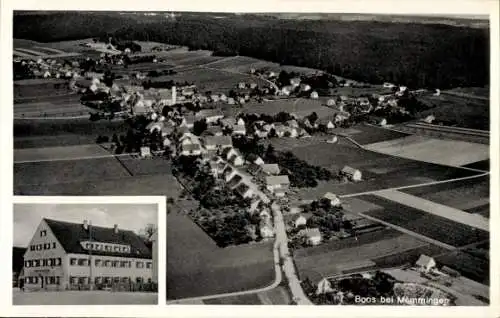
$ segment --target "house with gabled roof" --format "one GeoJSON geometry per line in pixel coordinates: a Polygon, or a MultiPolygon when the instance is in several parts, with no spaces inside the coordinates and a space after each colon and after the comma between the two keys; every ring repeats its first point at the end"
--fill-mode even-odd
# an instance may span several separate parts
{"type": "Polygon", "coordinates": [[[287,175],[279,175],[277,176],[267,176],[266,179],[266,187],[269,191],[273,193],[280,189],[285,190],[287,190],[290,184],[290,183],[289,179],[287,175]]]}
{"type": "Polygon", "coordinates": [[[307,244],[312,245],[312,246],[317,245],[321,243],[322,237],[320,230],[317,228],[308,228],[301,230],[298,235],[300,236],[304,236],[306,240],[307,244]]]}
{"type": "Polygon", "coordinates": [[[344,166],[341,171],[341,174],[345,176],[352,181],[361,181],[362,176],[361,171],[358,170],[349,166],[344,166]]]}
{"type": "Polygon", "coordinates": [[[116,225],[112,228],[93,226],[86,221],[79,224],[45,218],[41,221],[31,239],[24,256],[24,286],[26,290],[60,290],[84,288],[90,285],[111,286],[115,284],[123,284],[152,282],[153,276],[153,257],[152,252],[138,235],[129,230],[121,229],[116,225]]]}
{"type": "Polygon", "coordinates": [[[436,263],[434,259],[435,258],[430,257],[426,255],[422,254],[417,261],[416,264],[415,264],[418,269],[424,272],[428,272],[434,268],[436,267],[436,263]]]}
{"type": "Polygon", "coordinates": [[[219,110],[213,109],[205,109],[198,112],[195,114],[196,120],[200,120],[205,119],[208,124],[212,123],[216,123],[220,119],[224,118],[224,114],[219,110]]]}
{"type": "Polygon", "coordinates": [[[262,170],[263,172],[268,175],[277,175],[280,173],[280,169],[278,164],[263,164],[262,166],[261,164],[262,170]]]}
{"type": "Polygon", "coordinates": [[[208,136],[203,139],[203,142],[205,149],[210,150],[223,149],[227,148],[232,147],[232,140],[230,136],[208,136]]]}
{"type": "Polygon", "coordinates": [[[240,183],[242,180],[243,179],[241,175],[236,174],[228,181],[227,185],[230,189],[234,190],[240,183]]]}

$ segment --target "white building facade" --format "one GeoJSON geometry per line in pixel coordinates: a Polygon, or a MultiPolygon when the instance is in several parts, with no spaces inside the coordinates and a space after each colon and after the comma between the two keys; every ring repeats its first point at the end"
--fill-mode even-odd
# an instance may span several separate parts
{"type": "Polygon", "coordinates": [[[140,238],[131,231],[123,230],[116,228],[106,228],[90,226],[86,223],[80,224],[43,219],[37,229],[24,256],[24,274],[26,290],[59,290],[97,288],[110,288],[114,285],[127,285],[149,283],[153,282],[153,261],[151,252],[140,238]]]}

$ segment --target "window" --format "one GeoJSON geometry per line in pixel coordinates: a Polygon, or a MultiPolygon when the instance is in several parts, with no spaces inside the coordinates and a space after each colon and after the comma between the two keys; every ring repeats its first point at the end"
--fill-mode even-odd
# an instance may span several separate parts
{"type": "Polygon", "coordinates": [[[136,283],[142,283],[142,277],[136,277],[136,283]]]}
{"type": "Polygon", "coordinates": [[[34,261],[35,263],[34,267],[40,267],[41,265],[41,260],[36,260],[34,261]]]}
{"type": "Polygon", "coordinates": [[[143,268],[144,267],[144,263],[142,262],[136,262],[136,268],[143,268]]]}
{"type": "Polygon", "coordinates": [[[86,284],[87,278],[85,277],[78,277],[78,284],[86,284]]]}
{"type": "Polygon", "coordinates": [[[52,244],[52,248],[55,249],[56,249],[56,244],[54,241],[52,244]]]}
{"type": "Polygon", "coordinates": [[[148,278],[148,283],[152,283],[152,279],[150,278],[148,278]]]}
{"type": "Polygon", "coordinates": [[[127,261],[121,261],[120,263],[120,267],[125,268],[127,267],[128,263],[127,261]]]}
{"type": "Polygon", "coordinates": [[[113,261],[112,263],[112,267],[119,267],[119,261],[113,261]]]}
{"type": "Polygon", "coordinates": [[[102,282],[102,277],[95,277],[94,282],[96,284],[101,284],[102,282]]]}
{"type": "Polygon", "coordinates": [[[47,235],[47,231],[45,230],[41,230],[40,232],[40,236],[43,237],[45,237],[47,235]]]}
{"type": "Polygon", "coordinates": [[[56,266],[61,266],[62,262],[62,259],[61,258],[57,258],[56,266]]]}
{"type": "Polygon", "coordinates": [[[30,247],[30,251],[34,251],[35,249],[35,245],[31,245],[30,247]]]}
{"type": "Polygon", "coordinates": [[[110,284],[111,282],[111,277],[106,277],[104,278],[105,284],[110,284]]]}
{"type": "Polygon", "coordinates": [[[47,259],[43,259],[42,262],[42,266],[47,266],[48,264],[48,260],[47,259]]]}
{"type": "Polygon", "coordinates": [[[90,249],[91,244],[90,243],[86,243],[85,246],[85,247],[87,250],[90,249]]]}
{"type": "Polygon", "coordinates": [[[78,284],[78,277],[76,277],[72,276],[71,278],[70,276],[70,283],[73,284],[78,284]]]}
{"type": "Polygon", "coordinates": [[[32,276],[33,284],[38,284],[38,277],[34,276],[33,278],[32,276]]]}
{"type": "Polygon", "coordinates": [[[77,264],[77,259],[75,258],[71,258],[70,261],[70,265],[72,266],[76,266],[77,264]]]}
{"type": "Polygon", "coordinates": [[[56,277],[54,278],[56,278],[55,283],[55,284],[60,285],[60,277],[58,276],[56,277]]]}
{"type": "Polygon", "coordinates": [[[152,267],[152,262],[147,262],[146,264],[146,268],[149,269],[153,268],[152,267]]]}
{"type": "Polygon", "coordinates": [[[25,267],[29,268],[31,264],[30,263],[32,262],[28,261],[23,262],[25,263],[25,267]]]}
{"type": "Polygon", "coordinates": [[[113,280],[114,283],[119,283],[120,281],[120,277],[114,277],[113,280]]]}
{"type": "Polygon", "coordinates": [[[105,263],[105,267],[111,267],[111,261],[110,260],[106,260],[105,263]]]}
{"type": "Polygon", "coordinates": [[[95,265],[96,267],[100,267],[102,263],[102,260],[98,259],[95,260],[95,265]]]}
{"type": "Polygon", "coordinates": [[[81,266],[88,266],[88,260],[86,259],[78,259],[78,265],[81,266]]]}
{"type": "Polygon", "coordinates": [[[114,252],[120,252],[120,247],[119,246],[115,246],[114,248],[114,252]]]}
{"type": "Polygon", "coordinates": [[[50,248],[50,244],[46,243],[44,243],[43,246],[43,250],[45,250],[49,248],[50,248]]]}
{"type": "Polygon", "coordinates": [[[127,283],[129,281],[128,278],[129,277],[122,277],[121,280],[122,283],[127,283]]]}

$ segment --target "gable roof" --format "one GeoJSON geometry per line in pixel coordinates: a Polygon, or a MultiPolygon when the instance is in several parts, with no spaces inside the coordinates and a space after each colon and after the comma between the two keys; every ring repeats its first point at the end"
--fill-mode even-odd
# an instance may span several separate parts
{"type": "Polygon", "coordinates": [[[344,166],[341,171],[346,174],[351,175],[355,175],[353,174],[360,170],[358,170],[349,166],[344,166]]]}
{"type": "Polygon", "coordinates": [[[423,254],[422,253],[416,263],[417,266],[424,266],[428,265],[429,262],[434,262],[434,260],[433,258],[423,254]]]}
{"type": "Polygon", "coordinates": [[[232,145],[232,140],[230,136],[208,136],[204,139],[205,145],[214,145],[216,146],[221,145],[232,145]]]}
{"type": "Polygon", "coordinates": [[[224,115],[220,110],[212,109],[205,109],[197,112],[195,116],[197,117],[195,118],[199,118],[216,117],[223,117],[224,115]]]}
{"type": "Polygon", "coordinates": [[[277,176],[267,176],[266,179],[266,184],[269,185],[270,185],[289,184],[290,182],[288,176],[289,175],[281,175],[277,176]]]}
{"type": "MultiPolygon", "coordinates": [[[[97,226],[91,226],[92,232],[92,240],[97,242],[130,245],[131,248],[130,253],[121,253],[105,251],[92,251],[92,255],[118,256],[151,259],[152,257],[151,252],[140,237],[132,231],[128,230],[119,229],[118,233],[115,233],[113,228],[108,228],[97,226]]],[[[83,224],[67,222],[43,218],[44,220],[67,253],[80,254],[89,254],[81,245],[80,241],[88,240],[89,236],[89,231],[84,229],[83,224]]]]}
{"type": "Polygon", "coordinates": [[[235,191],[242,196],[251,188],[246,184],[242,182],[243,183],[241,183],[236,187],[235,191]]]}
{"type": "Polygon", "coordinates": [[[302,235],[306,235],[308,237],[321,237],[321,233],[319,229],[317,228],[308,228],[301,230],[299,233],[302,235]]]}
{"type": "Polygon", "coordinates": [[[280,169],[278,164],[263,164],[262,167],[262,171],[266,173],[273,174],[278,174],[280,173],[280,169]]]}
{"type": "Polygon", "coordinates": [[[227,184],[229,188],[235,188],[242,179],[243,178],[239,175],[234,175],[232,179],[229,180],[228,184],[227,184]]]}

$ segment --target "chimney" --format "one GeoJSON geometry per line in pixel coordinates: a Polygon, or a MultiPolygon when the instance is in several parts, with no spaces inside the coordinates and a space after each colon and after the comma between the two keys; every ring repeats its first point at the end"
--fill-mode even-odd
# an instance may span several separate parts
{"type": "Polygon", "coordinates": [[[118,225],[116,224],[114,224],[114,233],[117,234],[118,232],[118,225]]]}
{"type": "Polygon", "coordinates": [[[172,94],[171,92],[172,98],[172,105],[175,105],[176,103],[176,86],[172,86],[172,94]]]}
{"type": "Polygon", "coordinates": [[[86,220],[83,221],[83,226],[84,230],[88,230],[88,221],[86,220]]]}

